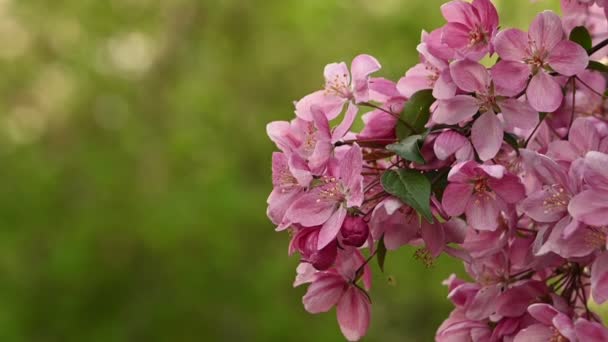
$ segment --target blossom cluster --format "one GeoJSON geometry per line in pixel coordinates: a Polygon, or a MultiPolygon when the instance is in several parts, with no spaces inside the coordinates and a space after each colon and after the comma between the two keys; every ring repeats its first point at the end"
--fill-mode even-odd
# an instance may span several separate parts
{"type": "Polygon", "coordinates": [[[449,299],[456,307],[436,332],[436,341],[608,341],[608,329],[588,306],[590,299],[600,304],[608,300],[608,117],[606,101],[608,67],[601,62],[607,55],[608,24],[603,0],[561,0],[564,18],[549,10],[536,15],[527,31],[499,27],[499,15],[490,0],[452,1],[440,6],[446,25],[423,34],[417,49],[421,63],[411,67],[397,83],[375,75],[382,67],[376,58],[365,54],[355,57],[349,65],[337,62],[324,67],[325,86],[295,102],[295,119],[269,123],[266,131],[279,150],[272,155],[273,190],[268,199],[268,215],[278,231],[287,230],[290,234],[289,255],[298,254],[300,262],[294,286],[309,284],[302,301],[307,312],[316,314],[336,308],[338,324],[346,340],[357,341],[367,333],[371,316],[371,261],[376,258],[381,271],[388,252],[409,244],[417,248],[415,256],[429,266],[443,252],[462,261],[469,279],[451,276],[445,281],[449,299]],[[364,128],[356,132],[351,129],[360,113],[364,128]]]}

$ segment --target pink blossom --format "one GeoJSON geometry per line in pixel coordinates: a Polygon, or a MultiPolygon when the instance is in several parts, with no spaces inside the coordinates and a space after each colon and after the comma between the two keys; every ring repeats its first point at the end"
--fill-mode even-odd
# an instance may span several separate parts
{"type": "Polygon", "coordinates": [[[571,318],[559,311],[549,304],[533,304],[528,309],[529,313],[539,322],[529,326],[518,333],[513,342],[526,342],[549,341],[553,340],[558,341],[560,340],[577,342],[574,325],[571,318]]]}
{"type": "Polygon", "coordinates": [[[369,289],[369,271],[364,264],[364,260],[359,252],[355,251],[340,256],[337,262],[337,267],[328,271],[316,273],[303,299],[304,306],[307,311],[314,314],[328,311],[335,306],[339,325],[344,336],[350,341],[357,341],[366,334],[369,326],[371,311],[371,302],[365,290],[356,285],[356,273],[359,267],[364,267],[363,277],[365,286],[369,289]]]}
{"type": "Polygon", "coordinates": [[[504,167],[500,165],[481,165],[471,161],[454,165],[448,176],[449,184],[444,191],[442,205],[447,214],[451,216],[458,216],[466,212],[467,221],[473,228],[481,230],[495,230],[498,226],[498,218],[501,210],[505,209],[507,205],[515,203],[523,198],[525,194],[523,186],[517,177],[507,173],[504,167]]]}
{"type": "Polygon", "coordinates": [[[322,226],[318,241],[318,248],[321,249],[335,239],[347,215],[347,208],[360,206],[363,202],[362,152],[355,143],[338,163],[334,171],[330,168],[329,173],[319,179],[320,184],[303,194],[291,205],[286,214],[287,218],[294,223],[298,223],[305,227],[322,226]]]}
{"type": "Polygon", "coordinates": [[[592,226],[603,226],[608,225],[608,154],[593,151],[587,153],[584,160],[584,179],[589,186],[588,189],[576,195],[570,202],[568,208],[569,213],[576,219],[592,226]]]}
{"type": "Polygon", "coordinates": [[[481,59],[487,52],[492,52],[490,43],[496,33],[499,19],[494,5],[488,0],[474,0],[471,4],[460,0],[453,0],[441,6],[441,11],[447,22],[443,29],[442,42],[446,44],[450,47],[456,49],[461,56],[476,60],[481,59]]]}
{"type": "Polygon", "coordinates": [[[324,71],[325,81],[325,89],[313,93],[303,98],[296,103],[296,115],[304,120],[311,121],[313,117],[311,110],[311,106],[318,106],[326,114],[328,119],[331,120],[335,118],[341,113],[344,103],[349,102],[357,103],[369,101],[370,97],[370,79],[369,75],[381,69],[381,67],[378,61],[373,57],[369,55],[359,55],[353,59],[350,71],[344,62],[330,64],[326,66],[324,71]]]}
{"type": "Polygon", "coordinates": [[[548,70],[552,70],[564,76],[573,76],[579,74],[586,68],[589,59],[585,50],[579,45],[566,39],[563,31],[561,19],[554,13],[550,11],[546,11],[537,15],[530,27],[528,34],[517,29],[510,29],[502,31],[497,35],[494,41],[494,46],[501,60],[493,69],[493,75],[498,87],[517,93],[525,88],[529,76],[533,74],[526,91],[528,100],[533,108],[541,112],[553,112],[560,106],[563,96],[560,84],[550,75],[548,70]]]}
{"type": "Polygon", "coordinates": [[[312,180],[312,176],[303,163],[296,155],[292,155],[290,159],[283,153],[274,152],[272,158],[273,184],[274,188],[267,201],[268,205],[267,213],[272,222],[280,227],[276,230],[281,230],[288,226],[290,222],[286,221],[285,214],[294,201],[301,195],[308,186],[312,180]]]}
{"type": "Polygon", "coordinates": [[[529,106],[527,102],[508,98],[502,98],[500,93],[496,93],[489,73],[481,64],[467,60],[453,62],[450,68],[452,77],[457,86],[464,91],[474,93],[476,96],[458,95],[452,98],[438,101],[438,105],[433,117],[434,121],[438,123],[453,124],[470,120],[479,110],[482,114],[473,124],[471,135],[473,144],[481,159],[485,161],[494,157],[500,148],[504,133],[503,125],[495,114],[496,109],[501,112],[507,126],[526,129],[533,128],[538,121],[538,113],[529,106]]]}

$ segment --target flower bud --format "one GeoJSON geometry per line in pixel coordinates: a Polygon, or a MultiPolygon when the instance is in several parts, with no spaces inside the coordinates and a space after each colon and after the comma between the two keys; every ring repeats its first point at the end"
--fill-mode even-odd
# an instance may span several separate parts
{"type": "Polygon", "coordinates": [[[337,256],[337,243],[335,240],[320,250],[317,249],[317,245],[320,229],[318,226],[313,228],[308,228],[300,230],[292,243],[296,250],[300,252],[303,262],[308,262],[316,269],[321,271],[326,270],[332,266],[337,256]]]}
{"type": "Polygon", "coordinates": [[[341,242],[345,245],[356,247],[359,247],[363,245],[367,239],[369,234],[369,229],[368,224],[364,221],[362,217],[354,216],[347,216],[341,228],[341,233],[343,238],[341,242]]]}

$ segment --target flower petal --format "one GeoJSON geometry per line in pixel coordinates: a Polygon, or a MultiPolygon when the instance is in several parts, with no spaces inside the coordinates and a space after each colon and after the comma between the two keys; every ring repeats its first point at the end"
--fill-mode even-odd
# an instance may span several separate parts
{"type": "Polygon", "coordinates": [[[482,161],[486,161],[493,158],[497,154],[501,147],[504,134],[501,122],[493,112],[486,112],[474,122],[471,132],[471,139],[474,147],[482,161]]]}
{"type": "Polygon", "coordinates": [[[604,192],[593,190],[587,190],[578,194],[570,200],[568,207],[569,213],[577,220],[593,226],[602,226],[608,224],[608,201],[606,200],[608,197],[608,192],[604,192]]]}
{"type": "Polygon", "coordinates": [[[497,201],[485,192],[480,194],[474,194],[467,205],[465,212],[469,224],[475,229],[494,231],[498,226],[498,218],[500,211],[497,201]]]}
{"type": "Polygon", "coordinates": [[[601,304],[608,301],[608,252],[604,252],[598,256],[594,262],[591,269],[591,291],[593,298],[596,303],[601,304]]]}
{"type": "Polygon", "coordinates": [[[454,62],[450,64],[450,72],[453,80],[459,88],[467,92],[473,92],[481,94],[486,94],[490,85],[490,75],[484,66],[476,62],[467,59],[454,62]]]}
{"type": "Polygon", "coordinates": [[[587,66],[589,61],[589,57],[586,51],[578,44],[567,40],[563,40],[556,45],[554,49],[550,51],[547,61],[551,68],[563,75],[568,76],[576,75],[584,71],[587,66]]]}
{"type": "Polygon", "coordinates": [[[343,294],[346,283],[344,279],[340,275],[329,273],[319,273],[314,281],[309,286],[306,293],[303,298],[303,303],[306,310],[307,311],[314,314],[329,311],[333,306],[337,304],[343,294]]]}
{"type": "Polygon", "coordinates": [[[365,335],[369,326],[371,311],[371,304],[366,294],[362,292],[359,288],[353,286],[349,286],[345,293],[341,297],[337,305],[337,318],[341,331],[348,341],[357,341],[365,335]]]}
{"type": "Polygon", "coordinates": [[[526,101],[521,101],[514,99],[507,99],[500,102],[499,105],[506,123],[510,127],[514,127],[522,129],[530,129],[536,126],[539,121],[539,113],[531,107],[526,101]]]}
{"type": "Polygon", "coordinates": [[[470,119],[479,109],[479,103],[474,97],[466,95],[457,95],[452,98],[447,100],[441,100],[437,101],[438,105],[433,115],[433,119],[436,123],[451,124],[456,124],[462,121],[470,119]]]}
{"type": "Polygon", "coordinates": [[[501,60],[491,68],[490,72],[495,86],[497,94],[505,96],[514,96],[520,93],[527,85],[529,77],[531,73],[530,67],[527,65],[522,63],[505,60],[501,60]]]}
{"type": "Polygon", "coordinates": [[[553,112],[558,109],[561,104],[563,99],[562,88],[551,76],[544,71],[540,71],[535,75],[533,76],[528,86],[526,93],[528,101],[533,108],[540,112],[546,112],[548,113],[553,112]]]}
{"type": "Polygon", "coordinates": [[[473,185],[468,183],[449,183],[444,192],[442,199],[442,204],[443,208],[448,215],[453,216],[458,216],[464,213],[465,209],[467,205],[470,200],[473,190],[473,185]]]}
{"type": "Polygon", "coordinates": [[[347,215],[347,211],[344,207],[340,206],[330,217],[323,225],[319,233],[317,245],[317,249],[321,250],[335,239],[347,215]]]}
{"type": "Polygon", "coordinates": [[[564,39],[564,33],[561,20],[558,15],[551,11],[543,11],[537,15],[530,26],[528,34],[532,44],[536,46],[536,50],[547,51],[551,51],[558,43],[564,39]]]}
{"type": "Polygon", "coordinates": [[[494,39],[494,49],[503,61],[514,61],[521,62],[529,55],[528,50],[528,37],[526,33],[518,29],[507,29],[498,33],[494,39]]]}

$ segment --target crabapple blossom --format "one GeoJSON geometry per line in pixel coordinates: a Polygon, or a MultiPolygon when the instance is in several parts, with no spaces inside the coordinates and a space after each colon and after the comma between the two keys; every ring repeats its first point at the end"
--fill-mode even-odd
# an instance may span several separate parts
{"type": "Polygon", "coordinates": [[[354,57],[349,70],[345,62],[328,64],[324,69],[325,87],[295,102],[295,119],[269,123],[267,133],[280,152],[272,153],[272,191],[268,199],[267,215],[278,231],[290,232],[289,255],[300,257],[293,286],[309,284],[302,301],[305,311],[315,314],[335,309],[340,330],[348,341],[360,340],[372,323],[371,262],[375,260],[381,273],[391,261],[390,252],[402,248],[412,248],[414,258],[430,268],[443,253],[463,261],[466,280],[452,275],[444,282],[454,309],[434,333],[436,342],[608,341],[608,330],[588,305],[591,299],[600,305],[608,301],[608,66],[602,63],[608,54],[608,21],[604,13],[608,6],[603,0],[561,0],[565,18],[548,11],[537,14],[527,33],[515,28],[498,29],[499,17],[490,0],[453,0],[440,7],[447,24],[423,34],[416,51],[420,59],[398,82],[370,76],[381,68],[376,58],[365,54],[354,57]],[[496,52],[499,58],[494,64],[487,58],[496,52]]]}

